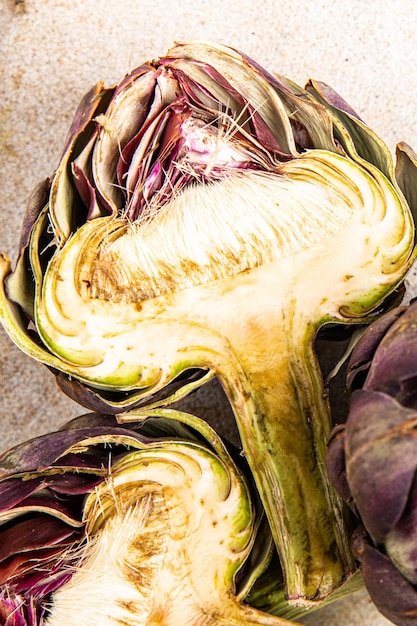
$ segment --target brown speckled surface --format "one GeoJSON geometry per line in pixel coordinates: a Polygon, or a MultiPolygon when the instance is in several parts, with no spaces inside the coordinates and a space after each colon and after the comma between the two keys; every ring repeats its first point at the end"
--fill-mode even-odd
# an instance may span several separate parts
{"type": "MultiPolygon", "coordinates": [[[[308,1],[266,0],[256,3],[249,0],[174,1],[90,0],[3,0],[0,15],[0,83],[2,96],[0,107],[0,250],[15,259],[19,229],[27,197],[34,184],[55,169],[75,106],[88,87],[101,78],[108,84],[120,80],[127,71],[145,60],[161,55],[175,40],[198,39],[217,41],[239,48],[268,68],[303,84],[311,77],[328,82],[345,98],[394,150],[396,141],[405,140],[417,148],[417,89],[416,85],[417,39],[417,5],[411,0],[340,0],[308,1]]],[[[54,378],[46,369],[24,357],[0,329],[0,369],[1,381],[0,404],[0,450],[53,428],[84,411],[55,391],[54,378]]],[[[304,622],[316,626],[382,626],[389,623],[375,612],[366,594],[362,592],[307,618],[304,622]]],[[[222,403],[208,393],[194,400],[209,417],[217,416],[222,403]]]]}

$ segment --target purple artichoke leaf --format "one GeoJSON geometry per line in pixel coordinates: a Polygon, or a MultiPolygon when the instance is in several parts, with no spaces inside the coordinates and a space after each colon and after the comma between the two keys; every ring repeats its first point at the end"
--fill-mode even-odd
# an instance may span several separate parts
{"type": "Polygon", "coordinates": [[[326,460],[326,467],[331,482],[341,497],[349,506],[355,510],[346,474],[345,451],[345,425],[339,425],[333,429],[331,436],[328,442],[328,446],[326,460]]]}
{"type": "MultiPolygon", "coordinates": [[[[176,157],[175,145],[180,141],[180,117],[168,109],[161,113],[147,130],[135,153],[131,157],[130,166],[124,181],[126,187],[127,201],[129,208],[129,217],[134,221],[139,218],[155,193],[163,200],[165,193],[172,192],[173,183],[172,178],[169,174],[169,160],[176,157]],[[167,192],[163,193],[166,186],[167,192]]],[[[119,162],[124,165],[125,159],[119,162]]]]}
{"type": "Polygon", "coordinates": [[[51,184],[51,178],[46,178],[36,185],[29,198],[24,217],[20,233],[20,238],[19,249],[21,254],[24,248],[28,246],[32,229],[39,216],[40,213],[46,205],[48,200],[48,196],[51,184]]]}
{"type": "Polygon", "coordinates": [[[0,481],[0,520],[1,518],[1,513],[10,509],[18,505],[30,495],[41,488],[42,488],[42,477],[38,477],[23,481],[19,478],[10,478],[7,480],[0,481]]]}
{"type": "MultiPolygon", "coordinates": [[[[82,431],[58,432],[51,433],[33,439],[23,443],[3,453],[0,457],[0,478],[3,479],[13,475],[23,475],[28,472],[46,469],[51,466],[68,453],[74,445],[78,444],[87,436],[91,435],[91,432],[87,430],[82,431]]],[[[84,462],[81,467],[86,464],[84,462]]]]}
{"type": "Polygon", "coordinates": [[[417,315],[417,302],[406,307],[401,307],[396,320],[394,317],[395,311],[392,312],[393,322],[386,329],[384,335],[381,339],[373,357],[363,389],[382,391],[394,397],[401,403],[411,408],[415,405],[417,393],[417,364],[415,356],[417,352],[417,335],[416,331],[417,315]]]}
{"type": "MultiPolygon", "coordinates": [[[[235,49],[238,54],[243,58],[247,65],[253,68],[268,82],[272,85],[280,92],[291,94],[291,90],[289,88],[286,83],[287,79],[269,71],[252,58],[243,52],[239,50],[235,49]]],[[[297,88],[302,92],[299,87],[297,88]]]]}
{"type": "Polygon", "coordinates": [[[403,405],[413,409],[417,410],[417,375],[412,375],[409,377],[404,377],[399,380],[399,387],[395,394],[396,400],[403,405]]]}
{"type": "Polygon", "coordinates": [[[28,472],[20,477],[7,478],[0,481],[0,521],[4,520],[6,512],[11,510],[29,510],[37,507],[57,509],[61,513],[70,514],[67,509],[56,501],[56,497],[70,495],[83,495],[91,490],[102,480],[101,476],[80,473],[76,473],[72,465],[69,471],[62,474],[62,468],[56,469],[54,475],[50,472],[55,471],[51,468],[44,472],[34,472],[35,476],[28,478],[28,472]],[[52,491],[56,495],[48,495],[48,489],[52,491]]]}
{"type": "MultiPolygon", "coordinates": [[[[205,62],[191,59],[184,62],[184,59],[167,56],[167,58],[162,60],[161,65],[170,67],[176,79],[180,82],[181,86],[187,89],[187,94],[193,95],[193,88],[197,88],[199,94],[204,93],[208,100],[199,101],[204,109],[219,110],[219,104],[228,109],[234,112],[244,112],[248,105],[246,94],[242,94],[238,89],[234,88],[230,81],[212,65],[205,62]],[[206,86],[210,84],[210,89],[206,86]]],[[[193,101],[197,101],[195,94],[193,101]]],[[[249,113],[247,112],[247,117],[249,120],[249,113]]]]}
{"type": "Polygon", "coordinates": [[[417,479],[415,478],[404,513],[398,523],[385,540],[385,551],[395,565],[401,572],[413,585],[417,585],[417,479]]]}
{"type": "Polygon", "coordinates": [[[352,159],[358,159],[365,167],[370,163],[376,166],[390,181],[395,182],[394,164],[390,152],[385,144],[359,117],[340,96],[336,96],[334,91],[322,82],[310,80],[306,86],[307,91],[329,107],[335,117],[335,137],[341,144],[346,152],[352,159]],[[351,111],[346,111],[347,107],[351,111]]]}
{"type": "Polygon", "coordinates": [[[67,239],[85,215],[85,207],[73,181],[70,164],[83,150],[89,142],[92,135],[96,134],[96,124],[94,120],[101,115],[107,109],[109,100],[113,94],[114,88],[104,88],[102,81],[96,85],[85,95],[76,111],[72,124],[68,133],[61,159],[51,186],[49,201],[50,207],[50,216],[53,233],[53,238],[49,235],[54,242],[61,243],[67,239]]]}
{"type": "Polygon", "coordinates": [[[136,422],[132,424],[119,424],[113,416],[87,415],[72,421],[56,433],[50,433],[20,445],[3,454],[0,461],[4,471],[0,486],[1,501],[5,519],[6,512],[13,509],[8,516],[39,508],[66,519],[68,523],[76,524],[80,516],[73,514],[71,509],[57,499],[61,497],[82,495],[93,489],[101,480],[108,470],[109,454],[114,459],[123,454],[130,448],[139,448],[151,441],[164,441],[185,437],[189,440],[198,440],[202,437],[191,429],[173,420],[160,418],[136,422]],[[33,494],[40,492],[37,498],[33,494]],[[90,423],[92,427],[85,427],[90,423]]]}
{"type": "Polygon", "coordinates": [[[52,369],[58,386],[66,395],[85,408],[98,413],[117,414],[123,411],[130,411],[144,407],[163,406],[186,395],[195,388],[200,386],[213,377],[211,370],[191,368],[181,372],[179,376],[170,381],[161,389],[153,393],[145,394],[141,391],[132,392],[116,391],[104,392],[89,386],[66,374],[52,369]]]}
{"type": "Polygon", "coordinates": [[[387,556],[368,543],[365,533],[358,528],[353,541],[353,550],[355,555],[361,563],[365,585],[373,601],[380,612],[397,626],[415,626],[417,622],[417,591],[402,575],[396,568],[387,556]]]}
{"type": "Polygon", "coordinates": [[[349,391],[353,391],[362,387],[372,360],[378,347],[386,332],[406,310],[406,307],[396,307],[378,318],[368,326],[355,346],[349,360],[346,383],[349,391]]]}
{"type": "MultiPolygon", "coordinates": [[[[144,434],[145,430],[141,433],[133,429],[131,424],[119,424],[113,416],[96,416],[89,414],[83,420],[78,418],[58,431],[42,435],[18,445],[2,454],[0,458],[0,482],[12,476],[23,476],[29,472],[48,473],[48,468],[54,467],[53,472],[66,471],[103,474],[107,471],[109,446],[113,445],[124,451],[132,447],[137,449],[150,442],[150,438],[144,434]],[[94,426],[88,427],[89,420],[93,422],[94,426]],[[81,423],[87,427],[80,428],[81,423]],[[115,426],[109,425],[112,420],[115,426]]],[[[162,426],[160,430],[160,440],[165,442],[168,438],[162,426]]],[[[134,424],[135,428],[144,424],[142,420],[134,424]]],[[[176,433],[175,429],[171,429],[170,433],[176,433]]],[[[69,481],[73,480],[68,476],[69,481]]]]}
{"type": "Polygon", "coordinates": [[[254,135],[261,145],[269,151],[273,153],[283,161],[290,159],[291,155],[287,151],[282,149],[275,136],[271,131],[266,121],[253,110],[249,107],[251,114],[253,130],[254,135]]]}
{"type": "Polygon", "coordinates": [[[379,391],[360,389],[352,393],[350,405],[351,411],[345,426],[345,444],[347,461],[349,462],[355,454],[360,453],[373,447],[378,440],[378,445],[387,438],[387,434],[397,433],[396,429],[400,429],[408,424],[412,426],[417,415],[416,411],[400,405],[395,399],[379,391]]]}
{"type": "Polygon", "coordinates": [[[326,108],[319,102],[313,100],[307,90],[302,88],[294,82],[286,77],[277,75],[271,76],[268,72],[264,72],[270,81],[276,88],[289,113],[289,119],[296,142],[297,149],[301,152],[310,149],[322,149],[329,150],[333,152],[343,153],[338,143],[334,138],[332,117],[326,108]]]}
{"type": "Polygon", "coordinates": [[[152,439],[153,440],[182,439],[192,441],[204,441],[205,445],[209,445],[210,442],[202,437],[200,433],[175,419],[169,419],[162,417],[148,417],[143,422],[135,424],[135,428],[138,428],[143,435],[152,439]]]}
{"type": "Polygon", "coordinates": [[[126,191],[128,201],[139,181],[144,181],[150,165],[152,162],[153,153],[157,150],[160,135],[171,114],[169,110],[164,110],[156,115],[158,116],[139,130],[130,140],[123,149],[122,154],[117,166],[117,178],[119,183],[126,191]]]}
{"type": "Polygon", "coordinates": [[[12,475],[23,475],[30,471],[41,471],[53,466],[75,471],[90,469],[94,471],[101,468],[104,461],[108,455],[91,451],[88,456],[86,448],[98,444],[108,445],[112,443],[136,447],[146,441],[144,437],[134,431],[120,426],[114,427],[106,427],[88,428],[56,431],[33,439],[23,443],[2,454],[0,458],[0,481],[12,475]],[[71,453],[71,462],[67,457],[71,453]]]}
{"type": "Polygon", "coordinates": [[[0,563],[6,560],[10,557],[22,553],[35,553],[40,549],[51,548],[58,545],[70,545],[73,541],[75,536],[79,535],[79,531],[69,526],[60,520],[51,516],[43,515],[38,517],[32,517],[16,522],[12,525],[7,525],[3,530],[0,526],[0,563]]]}
{"type": "Polygon", "coordinates": [[[62,559],[62,555],[72,547],[73,543],[69,541],[55,547],[51,548],[38,547],[31,551],[23,552],[12,555],[0,563],[0,585],[7,585],[14,588],[17,591],[25,591],[33,585],[42,580],[47,576],[49,577],[56,563],[62,559]]]}
{"type": "Polygon", "coordinates": [[[68,495],[84,495],[93,489],[98,483],[102,481],[102,476],[90,475],[89,474],[73,473],[66,472],[65,474],[57,474],[45,477],[45,481],[49,489],[51,489],[55,494],[68,495]]]}
{"type": "MultiPolygon", "coordinates": [[[[200,442],[203,441],[206,446],[210,443],[206,438],[202,437],[201,432],[196,430],[189,425],[184,424],[179,419],[157,416],[159,417],[147,417],[145,412],[143,416],[135,422],[130,415],[128,421],[122,421],[127,418],[125,413],[121,421],[117,416],[91,413],[75,417],[64,425],[61,430],[65,430],[82,429],[88,426],[96,428],[108,428],[109,426],[136,432],[143,437],[143,440],[162,441],[171,441],[177,439],[200,442]]],[[[114,447],[112,450],[112,457],[115,458],[114,447]]]]}
{"type": "Polygon", "coordinates": [[[315,80],[311,80],[306,84],[306,89],[314,91],[315,95],[320,96],[322,100],[324,100],[333,107],[361,121],[363,121],[354,109],[330,86],[322,81],[315,80]]]}
{"type": "Polygon", "coordinates": [[[82,507],[82,498],[76,498],[71,494],[67,495],[66,503],[62,501],[60,494],[47,494],[43,493],[39,496],[32,496],[22,501],[18,505],[3,512],[0,516],[0,524],[6,524],[19,516],[23,516],[30,514],[43,513],[55,517],[64,522],[72,527],[78,527],[82,526],[82,515],[81,511],[82,507]],[[67,497],[71,497],[69,501],[67,497]]]}
{"type": "Polygon", "coordinates": [[[86,219],[89,220],[108,214],[108,210],[102,208],[98,201],[96,190],[91,181],[92,176],[91,169],[91,151],[96,139],[96,135],[92,135],[90,142],[84,150],[71,164],[71,168],[74,184],[84,204],[87,208],[87,215],[86,219]]]}
{"type": "Polygon", "coordinates": [[[34,570],[27,576],[22,578],[16,588],[17,592],[24,593],[26,597],[37,599],[41,597],[45,598],[71,580],[73,573],[69,568],[76,565],[68,559],[68,555],[64,551],[62,562],[60,565],[65,564],[65,569],[57,570],[50,569],[49,571],[41,573],[34,570]]]}
{"type": "Polygon", "coordinates": [[[118,87],[105,113],[95,117],[96,123],[100,125],[97,141],[92,153],[92,168],[94,181],[103,203],[110,209],[113,214],[118,214],[118,206],[123,206],[124,190],[114,184],[113,174],[122,158],[122,151],[142,125],[148,113],[149,92],[154,90],[157,70],[144,66],[136,72],[127,76],[118,87]]]}
{"type": "Polygon", "coordinates": [[[57,432],[76,430],[82,430],[92,428],[109,427],[111,428],[120,426],[114,416],[109,414],[92,412],[77,416],[67,421],[59,428],[57,432]]]}
{"type": "Polygon", "coordinates": [[[63,159],[68,152],[74,153],[79,153],[83,146],[83,138],[89,135],[88,130],[89,125],[94,127],[93,119],[98,114],[106,110],[110,99],[113,96],[114,88],[105,88],[103,82],[100,81],[89,90],[82,98],[75,112],[63,149],[61,159],[63,159]],[[73,150],[77,144],[78,150],[73,150]]]}
{"type": "MultiPolygon", "coordinates": [[[[74,154],[71,155],[71,168],[75,186],[83,202],[88,208],[87,220],[94,219],[103,215],[117,213],[114,206],[110,205],[105,198],[101,196],[98,192],[94,178],[92,162],[93,156],[93,148],[98,139],[98,135],[101,128],[100,124],[94,122],[93,128],[84,132],[85,137],[82,144],[79,137],[77,144],[73,149],[74,154]]],[[[106,112],[109,107],[109,101],[113,94],[113,89],[109,89],[100,107],[94,112],[99,120],[101,115],[105,117],[106,112]]],[[[132,80],[132,74],[130,74],[128,79],[132,80]]],[[[77,133],[85,130],[80,128],[77,133]]],[[[146,108],[146,98],[144,107],[146,108]]],[[[143,74],[142,70],[139,74],[143,74]]]]}
{"type": "Polygon", "coordinates": [[[414,410],[406,409],[393,399],[383,393],[357,390],[352,394],[350,414],[346,425],[345,436],[346,465],[347,477],[354,502],[365,526],[376,544],[382,543],[401,517],[407,504],[416,469],[417,459],[417,414],[414,410]]]}
{"type": "Polygon", "coordinates": [[[288,141],[288,131],[280,118],[271,116],[268,110],[272,96],[272,86],[265,81],[259,85],[263,93],[251,93],[248,87],[250,83],[249,77],[253,76],[252,72],[248,72],[248,65],[244,66],[236,59],[230,59],[234,70],[232,79],[232,74],[229,75],[229,81],[216,67],[216,54],[209,57],[210,64],[206,63],[206,52],[200,53],[201,58],[184,60],[181,56],[181,51],[179,46],[169,51],[167,58],[161,63],[175,69],[185,68],[186,75],[199,82],[199,78],[205,73],[212,80],[208,83],[219,88],[215,96],[222,105],[230,107],[233,102],[242,103],[252,120],[252,127],[256,138],[264,147],[284,160],[290,158],[293,152],[288,141]],[[259,112],[261,99],[264,106],[261,115],[259,112]],[[180,52],[180,58],[176,55],[180,52]],[[176,54],[171,56],[172,51],[176,54]]]}
{"type": "Polygon", "coordinates": [[[399,185],[409,205],[415,221],[417,223],[417,154],[406,142],[401,142],[397,145],[396,152],[396,177],[399,185]]]}
{"type": "MultiPolygon", "coordinates": [[[[219,101],[208,88],[190,76],[187,76],[187,72],[175,67],[175,75],[180,87],[181,92],[193,108],[198,109],[203,109],[211,111],[218,110],[219,101]]],[[[226,102],[229,109],[235,108],[237,110],[238,106],[230,96],[230,101],[226,102]]]]}
{"type": "MultiPolygon", "coordinates": [[[[228,82],[221,78],[221,84],[214,85],[210,80],[206,80],[207,76],[217,75],[215,71],[208,65],[201,63],[192,63],[193,74],[188,73],[189,64],[183,65],[181,61],[173,61],[168,58],[167,63],[172,69],[174,75],[180,85],[181,93],[194,109],[201,111],[214,112],[218,114],[221,109],[228,113],[242,116],[241,121],[243,125],[247,124],[249,120],[249,116],[246,99],[238,92],[232,88],[228,82]]],[[[161,65],[165,65],[164,59],[161,65]]]]}
{"type": "MultiPolygon", "coordinates": [[[[116,105],[120,99],[120,94],[124,95],[123,94],[126,88],[135,88],[137,82],[142,76],[147,75],[152,75],[155,69],[148,63],[146,62],[141,65],[135,68],[128,73],[124,77],[117,85],[113,92],[112,98],[110,103],[109,108],[110,109],[116,105]]],[[[141,108],[141,119],[143,119],[147,109],[142,107],[141,108]]],[[[156,79],[156,76],[153,78],[156,79]]]]}
{"type": "Polygon", "coordinates": [[[44,612],[42,608],[36,606],[33,599],[27,604],[22,596],[18,595],[7,590],[0,591],[0,623],[3,626],[44,626],[43,614],[44,612]]]}

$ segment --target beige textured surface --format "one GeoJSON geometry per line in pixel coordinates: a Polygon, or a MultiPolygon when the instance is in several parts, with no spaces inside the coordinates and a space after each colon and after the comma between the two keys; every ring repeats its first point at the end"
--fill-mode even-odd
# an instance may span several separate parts
{"type": "MultiPolygon", "coordinates": [[[[0,14],[0,81],[2,98],[0,104],[0,249],[14,259],[20,225],[27,196],[35,183],[55,169],[75,106],[88,87],[99,79],[111,84],[144,60],[163,54],[174,40],[201,39],[221,42],[241,49],[269,69],[286,75],[302,85],[311,77],[327,82],[337,90],[386,141],[392,150],[398,140],[405,140],[417,148],[417,89],[416,84],[417,4],[412,0],[282,0],[255,2],[248,0],[173,1],[147,0],[2,0],[0,14]]],[[[51,429],[83,411],[72,402],[55,392],[53,377],[44,368],[21,355],[0,330],[1,378],[0,407],[0,449],[51,429]]],[[[382,626],[389,623],[375,612],[364,592],[311,616],[305,622],[315,626],[382,626]]]]}

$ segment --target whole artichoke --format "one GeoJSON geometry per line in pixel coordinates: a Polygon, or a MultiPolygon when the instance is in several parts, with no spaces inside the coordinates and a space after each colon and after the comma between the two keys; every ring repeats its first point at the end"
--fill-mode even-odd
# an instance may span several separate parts
{"type": "Polygon", "coordinates": [[[63,389],[82,404],[96,410],[113,413],[170,403],[217,375],[230,401],[238,424],[243,448],[262,499],[284,571],[288,597],[301,604],[320,602],[350,578],[356,568],[347,543],[344,506],[330,485],[324,468],[327,438],[331,427],[330,411],[313,343],[319,328],[328,323],[350,324],[367,321],[402,281],[415,256],[413,222],[415,166],[408,146],[400,147],[397,174],[387,147],[327,85],[311,81],[304,90],[284,77],[273,76],[243,54],[227,47],[196,42],[176,45],[165,56],[133,70],[114,89],[97,84],[79,104],[57,171],[34,192],[23,224],[20,255],[14,272],[7,259],[1,258],[0,315],[7,332],[24,351],[53,368],[63,389]]]}
{"type": "Polygon", "coordinates": [[[391,310],[368,327],[351,355],[348,372],[348,384],[351,395],[349,414],[345,425],[336,427],[330,440],[327,463],[330,476],[335,486],[356,513],[360,523],[354,534],[352,542],[353,551],[361,563],[365,584],[375,604],[385,616],[399,626],[415,626],[417,622],[417,484],[416,480],[417,458],[417,302],[391,310]]]}

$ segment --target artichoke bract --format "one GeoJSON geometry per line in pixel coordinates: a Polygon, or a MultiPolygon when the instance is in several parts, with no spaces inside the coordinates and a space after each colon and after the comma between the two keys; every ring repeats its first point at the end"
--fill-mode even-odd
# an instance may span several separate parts
{"type": "Polygon", "coordinates": [[[263,624],[280,626],[290,622],[250,607],[244,600],[257,575],[265,569],[270,552],[267,544],[263,552],[257,539],[257,555],[242,576],[240,572],[250,557],[260,525],[261,510],[255,506],[248,483],[221,440],[211,428],[196,417],[176,411],[141,423],[119,425],[113,416],[90,414],[72,420],[60,430],[28,441],[4,453],[0,458],[0,622],[20,626],[60,625],[165,624],[176,626],[180,623],[231,625],[263,624]]]}
{"type": "Polygon", "coordinates": [[[412,151],[403,143],[398,151],[397,180],[391,156],[385,145],[327,85],[312,81],[303,89],[284,77],[273,76],[243,54],[227,47],[196,42],[176,45],[167,55],[131,71],[115,89],[98,84],[84,98],[75,116],[59,166],[51,179],[40,184],[33,194],[22,229],[21,252],[14,272],[6,258],[2,260],[1,318],[9,335],[24,351],[56,371],[61,387],[80,403],[92,409],[116,414],[171,403],[217,375],[227,395],[236,417],[243,448],[265,508],[284,571],[288,598],[300,603],[319,602],[350,577],[355,568],[345,528],[343,504],[329,484],[325,469],[326,442],[331,426],[328,402],[313,345],[318,329],[328,323],[363,323],[402,281],[414,258],[413,187],[415,168],[412,151]]]}
{"type": "Polygon", "coordinates": [[[417,491],[416,479],[417,459],[417,302],[391,310],[368,327],[351,355],[348,373],[348,383],[351,394],[349,415],[346,424],[335,428],[330,439],[327,462],[331,479],[338,490],[357,514],[360,524],[354,534],[352,542],[354,553],[361,562],[364,581],[376,606],[389,619],[399,626],[411,626],[417,624],[417,491]]]}

